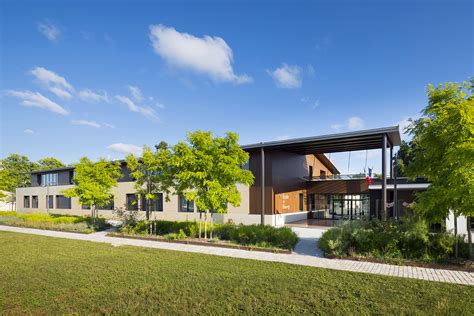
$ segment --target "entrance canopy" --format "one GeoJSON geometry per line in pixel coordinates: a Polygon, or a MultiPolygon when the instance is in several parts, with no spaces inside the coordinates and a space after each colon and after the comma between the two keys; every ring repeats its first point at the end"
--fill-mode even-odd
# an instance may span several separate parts
{"type": "Polygon", "coordinates": [[[278,141],[264,142],[241,146],[244,150],[249,151],[262,149],[272,149],[293,152],[299,154],[320,154],[340,152],[354,151],[375,149],[379,149],[383,148],[384,136],[386,136],[386,148],[390,148],[401,144],[401,138],[398,126],[388,127],[358,131],[317,136],[278,141]]]}

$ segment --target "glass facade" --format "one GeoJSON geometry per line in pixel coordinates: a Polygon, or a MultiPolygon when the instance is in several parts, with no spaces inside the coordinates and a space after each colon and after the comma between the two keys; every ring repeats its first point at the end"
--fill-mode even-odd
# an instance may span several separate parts
{"type": "Polygon", "coordinates": [[[311,217],[319,219],[351,220],[369,217],[370,213],[370,199],[368,194],[310,194],[308,201],[308,206],[311,212],[311,217]]]}
{"type": "Polygon", "coordinates": [[[58,185],[58,173],[49,173],[45,174],[42,174],[41,177],[41,185],[44,186],[53,186],[58,185]]]}

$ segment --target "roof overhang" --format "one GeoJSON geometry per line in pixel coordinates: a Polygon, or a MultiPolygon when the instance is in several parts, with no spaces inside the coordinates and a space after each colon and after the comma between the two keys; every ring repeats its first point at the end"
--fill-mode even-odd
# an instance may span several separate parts
{"type": "Polygon", "coordinates": [[[373,129],[350,132],[324,135],[320,136],[309,137],[292,139],[280,141],[275,141],[252,144],[242,146],[243,150],[250,151],[257,150],[261,148],[275,150],[279,150],[293,152],[299,154],[319,154],[341,152],[376,149],[381,149],[383,145],[382,139],[385,134],[387,137],[387,148],[401,145],[401,138],[398,126],[388,127],[373,129]]]}

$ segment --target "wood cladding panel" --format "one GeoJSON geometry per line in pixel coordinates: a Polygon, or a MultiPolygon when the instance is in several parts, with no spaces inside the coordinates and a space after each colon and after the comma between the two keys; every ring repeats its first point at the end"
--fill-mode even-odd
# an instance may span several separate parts
{"type": "Polygon", "coordinates": [[[352,194],[363,193],[368,191],[368,185],[364,178],[360,180],[330,180],[320,181],[308,182],[307,186],[307,190],[308,194],[314,193],[325,194],[337,193],[348,194],[352,194]]]}

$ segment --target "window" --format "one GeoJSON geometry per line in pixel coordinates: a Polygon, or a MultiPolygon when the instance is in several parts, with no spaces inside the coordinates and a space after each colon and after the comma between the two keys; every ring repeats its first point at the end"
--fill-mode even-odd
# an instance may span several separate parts
{"type": "Polygon", "coordinates": [[[309,179],[312,179],[313,177],[313,166],[309,166],[309,179]]]}
{"type": "Polygon", "coordinates": [[[38,208],[38,196],[32,196],[32,208],[38,208]]]}
{"type": "Polygon", "coordinates": [[[49,173],[45,174],[42,174],[41,177],[41,185],[44,186],[51,186],[58,185],[58,173],[49,173]]]}
{"type": "Polygon", "coordinates": [[[30,196],[24,196],[24,208],[30,208],[30,196]]]}
{"type": "Polygon", "coordinates": [[[114,210],[114,197],[111,197],[110,202],[106,204],[99,208],[101,210],[114,210]]]}
{"type": "Polygon", "coordinates": [[[75,170],[71,170],[69,173],[69,182],[70,184],[74,184],[75,170]]]}
{"type": "Polygon", "coordinates": [[[194,201],[189,201],[187,200],[183,197],[179,197],[178,204],[178,210],[181,212],[194,212],[194,201]]]}
{"type": "Polygon", "coordinates": [[[46,208],[49,209],[54,208],[53,201],[53,196],[51,195],[47,195],[46,198],[46,208]]]}
{"type": "MultiPolygon", "coordinates": [[[[163,210],[163,194],[161,193],[157,193],[159,194],[155,194],[156,198],[155,200],[150,200],[150,207],[152,212],[158,211],[156,212],[162,212],[163,210]]],[[[141,196],[141,201],[140,210],[142,211],[146,211],[146,199],[144,195],[141,196]]]]}
{"type": "Polygon", "coordinates": [[[138,210],[138,203],[137,199],[136,194],[126,194],[126,206],[127,210],[138,210]]]}
{"type": "Polygon", "coordinates": [[[56,195],[56,208],[59,209],[71,209],[71,198],[68,198],[62,195],[56,195]]]}
{"type": "Polygon", "coordinates": [[[326,171],[324,170],[320,170],[320,177],[321,179],[325,179],[326,177],[326,171]]]}
{"type": "Polygon", "coordinates": [[[82,204],[81,207],[83,210],[90,210],[91,209],[90,205],[82,204]]]}
{"type": "Polygon", "coordinates": [[[299,210],[302,211],[304,210],[304,197],[303,193],[299,193],[299,210]]]}

